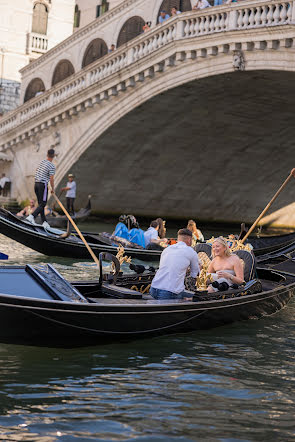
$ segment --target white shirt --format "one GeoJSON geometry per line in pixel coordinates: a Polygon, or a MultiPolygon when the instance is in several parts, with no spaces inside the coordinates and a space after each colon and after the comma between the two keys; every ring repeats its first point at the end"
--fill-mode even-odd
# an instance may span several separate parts
{"type": "Polygon", "coordinates": [[[211,7],[210,3],[206,0],[199,0],[195,6],[197,6],[199,10],[209,7],[211,7]]]}
{"type": "Polygon", "coordinates": [[[6,182],[10,182],[10,179],[7,177],[5,176],[1,178],[0,181],[0,187],[3,188],[4,188],[4,186],[6,182]]]}
{"type": "Polygon", "coordinates": [[[145,247],[146,247],[151,243],[154,238],[155,240],[159,239],[158,232],[154,227],[149,227],[149,228],[145,233],[144,231],[145,247]]]}
{"type": "Polygon", "coordinates": [[[195,277],[199,274],[200,270],[198,256],[192,247],[187,246],[184,242],[180,241],[179,242],[166,248],[161,255],[159,270],[157,272],[152,282],[152,287],[155,288],[169,291],[177,294],[181,292],[185,289],[184,281],[187,269],[190,265],[191,272],[191,276],[195,277]]]}
{"type": "Polygon", "coordinates": [[[70,188],[66,193],[66,197],[72,198],[76,198],[76,182],[74,181],[70,182],[68,182],[66,186],[70,188]]]}

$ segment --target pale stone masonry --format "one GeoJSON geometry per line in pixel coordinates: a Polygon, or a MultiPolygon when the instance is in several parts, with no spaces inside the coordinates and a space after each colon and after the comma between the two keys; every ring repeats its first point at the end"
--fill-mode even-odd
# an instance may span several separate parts
{"type": "Polygon", "coordinates": [[[19,104],[20,98],[20,82],[13,81],[0,78],[0,115],[5,113],[11,110],[16,108],[19,104]]]}

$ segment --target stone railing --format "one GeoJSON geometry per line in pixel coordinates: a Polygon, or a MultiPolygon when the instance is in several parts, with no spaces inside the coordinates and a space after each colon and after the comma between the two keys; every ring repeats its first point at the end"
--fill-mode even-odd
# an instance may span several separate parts
{"type": "Polygon", "coordinates": [[[29,54],[33,52],[41,53],[45,53],[48,49],[48,39],[45,35],[34,33],[29,33],[28,36],[28,44],[27,51],[29,54]]]}
{"type": "MultiPolygon", "coordinates": [[[[113,74],[133,65],[137,67],[138,62],[145,58],[149,61],[149,56],[178,40],[188,40],[192,38],[205,35],[266,27],[266,28],[291,24],[295,24],[295,10],[293,1],[255,1],[251,0],[240,3],[234,3],[228,6],[222,6],[199,11],[187,12],[170,19],[146,33],[139,36],[122,47],[100,59],[56,85],[41,95],[36,97],[0,119],[0,135],[2,135],[54,106],[59,103],[64,103],[68,99],[91,87],[104,81],[113,74]]],[[[119,87],[124,89],[124,81],[119,87]]],[[[147,69],[150,67],[147,62],[147,69]]],[[[109,88],[113,88],[110,83],[109,88]]]]}

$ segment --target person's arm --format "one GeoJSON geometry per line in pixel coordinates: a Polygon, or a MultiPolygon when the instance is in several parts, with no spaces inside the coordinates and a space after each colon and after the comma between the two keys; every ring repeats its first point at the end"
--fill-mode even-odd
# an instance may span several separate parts
{"type": "Polygon", "coordinates": [[[60,190],[63,191],[67,191],[71,189],[71,187],[64,187],[60,190]]]}
{"type": "Polygon", "coordinates": [[[244,275],[243,262],[240,258],[236,257],[235,259],[234,257],[234,269],[235,275],[233,275],[227,272],[221,271],[218,272],[218,277],[222,277],[230,280],[233,284],[237,284],[239,285],[243,283],[244,281],[244,275]]]}
{"type": "Polygon", "coordinates": [[[18,211],[17,216],[24,216],[26,211],[26,208],[22,209],[19,213],[18,211]]]}
{"type": "Polygon", "coordinates": [[[54,175],[51,175],[50,178],[51,192],[54,193],[55,193],[54,186],[54,175]]]}
{"type": "Polygon", "coordinates": [[[196,252],[194,252],[190,261],[190,276],[194,278],[198,277],[197,276],[200,272],[200,266],[198,256],[196,252]]]}
{"type": "Polygon", "coordinates": [[[215,273],[214,263],[214,259],[213,259],[210,264],[208,268],[208,271],[206,272],[211,273],[215,273]]]}

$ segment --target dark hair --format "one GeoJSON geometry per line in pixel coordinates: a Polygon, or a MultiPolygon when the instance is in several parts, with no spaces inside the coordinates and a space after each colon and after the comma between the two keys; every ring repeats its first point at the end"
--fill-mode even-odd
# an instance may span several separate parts
{"type": "Polygon", "coordinates": [[[159,229],[158,234],[161,239],[165,238],[166,234],[166,231],[165,224],[162,218],[157,218],[156,220],[159,226],[159,229]]]}
{"type": "Polygon", "coordinates": [[[185,228],[181,229],[178,232],[178,236],[187,236],[192,237],[192,233],[189,229],[185,228]]]}
{"type": "Polygon", "coordinates": [[[155,228],[159,225],[157,221],[158,220],[153,220],[152,222],[151,220],[150,227],[154,227],[155,228]]]}
{"type": "Polygon", "coordinates": [[[47,156],[51,158],[53,158],[55,155],[55,150],[53,149],[49,149],[47,153],[47,156]]]}

